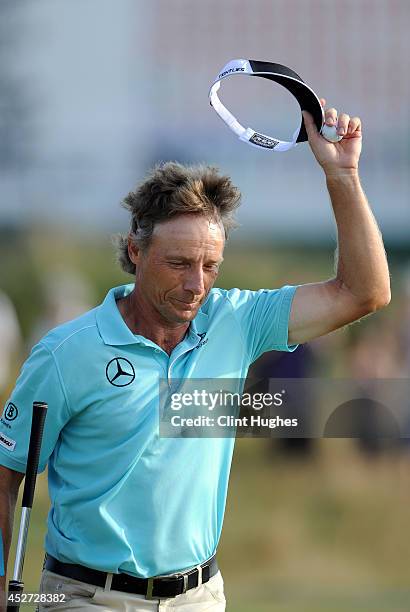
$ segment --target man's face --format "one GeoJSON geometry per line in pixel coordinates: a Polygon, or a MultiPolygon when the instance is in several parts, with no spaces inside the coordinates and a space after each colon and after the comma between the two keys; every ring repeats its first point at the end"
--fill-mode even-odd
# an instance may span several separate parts
{"type": "Polygon", "coordinates": [[[138,292],[145,301],[156,310],[167,323],[182,324],[190,321],[195,317],[200,306],[205,300],[217,277],[219,266],[223,260],[224,236],[220,225],[204,216],[195,214],[183,214],[155,226],[151,243],[145,252],[139,251],[133,247],[129,248],[131,260],[136,264],[136,287],[138,292]]]}

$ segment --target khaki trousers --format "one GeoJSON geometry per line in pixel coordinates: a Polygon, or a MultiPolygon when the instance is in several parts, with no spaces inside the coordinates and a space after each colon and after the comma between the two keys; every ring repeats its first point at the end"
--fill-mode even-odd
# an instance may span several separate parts
{"type": "Polygon", "coordinates": [[[222,576],[219,571],[206,583],[190,590],[183,594],[170,598],[148,600],[142,595],[135,595],[113,590],[109,590],[89,584],[58,575],[48,570],[43,570],[39,593],[61,594],[65,600],[58,603],[39,603],[38,612],[45,612],[49,610],[55,610],[61,612],[166,612],[224,612],[226,608],[222,576]]]}

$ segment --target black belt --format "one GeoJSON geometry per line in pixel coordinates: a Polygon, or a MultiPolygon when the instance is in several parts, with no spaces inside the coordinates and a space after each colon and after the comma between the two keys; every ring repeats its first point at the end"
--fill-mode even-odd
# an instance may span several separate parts
{"type": "MultiPolygon", "coordinates": [[[[189,571],[174,574],[168,577],[156,577],[145,579],[136,577],[123,573],[112,575],[111,589],[129,593],[145,595],[146,599],[174,597],[209,581],[218,571],[216,556],[213,557],[199,566],[202,568],[202,581],[199,581],[199,571],[197,567],[189,571]]],[[[43,568],[69,578],[101,587],[105,587],[109,573],[79,565],[63,563],[48,554],[43,568]]]]}

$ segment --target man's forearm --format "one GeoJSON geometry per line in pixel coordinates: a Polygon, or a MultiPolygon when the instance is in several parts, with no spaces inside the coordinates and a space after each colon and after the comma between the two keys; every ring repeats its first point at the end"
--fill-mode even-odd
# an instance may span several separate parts
{"type": "MultiPolygon", "coordinates": [[[[14,515],[17,495],[12,492],[6,492],[0,491],[0,526],[2,533],[3,546],[4,564],[4,576],[0,576],[0,593],[6,591],[6,571],[12,535],[14,515]]],[[[0,611],[3,602],[4,601],[0,600],[0,611]]]]}
{"type": "Polygon", "coordinates": [[[357,298],[359,303],[368,304],[375,308],[380,307],[388,303],[390,299],[390,281],[387,260],[382,238],[376,222],[360,183],[359,177],[356,171],[325,176],[338,229],[337,268],[337,279],[357,298]]]}

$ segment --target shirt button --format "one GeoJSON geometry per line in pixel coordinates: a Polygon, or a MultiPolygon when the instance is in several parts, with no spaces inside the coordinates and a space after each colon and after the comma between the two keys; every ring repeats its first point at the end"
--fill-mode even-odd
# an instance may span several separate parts
{"type": "Polygon", "coordinates": [[[160,353],[161,352],[160,349],[156,348],[158,349],[155,349],[155,353],[160,353]]]}

